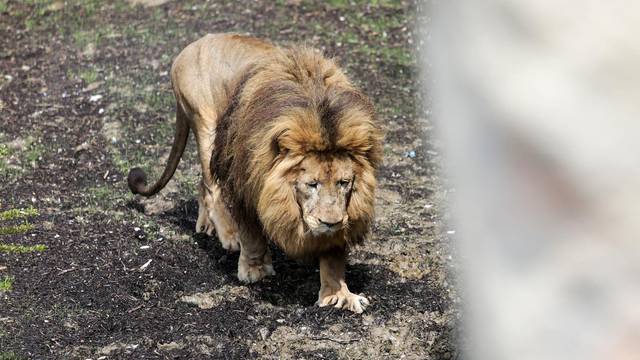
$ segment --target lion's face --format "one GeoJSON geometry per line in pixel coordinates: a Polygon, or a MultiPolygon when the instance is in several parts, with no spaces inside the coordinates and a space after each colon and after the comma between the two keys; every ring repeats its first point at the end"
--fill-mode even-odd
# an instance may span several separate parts
{"type": "Polygon", "coordinates": [[[354,172],[352,160],[347,157],[308,155],[300,164],[295,182],[296,201],[300,207],[304,222],[313,235],[317,236],[333,234],[348,224],[347,208],[354,181],[354,172]]]}

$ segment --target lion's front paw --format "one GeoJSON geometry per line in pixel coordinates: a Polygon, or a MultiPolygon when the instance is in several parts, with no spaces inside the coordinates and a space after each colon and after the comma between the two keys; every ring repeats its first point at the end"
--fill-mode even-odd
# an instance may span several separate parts
{"type": "Polygon", "coordinates": [[[357,295],[352,293],[347,290],[339,290],[337,292],[323,296],[321,295],[317,303],[321,307],[332,305],[336,308],[340,308],[344,309],[349,310],[358,314],[363,312],[366,307],[371,304],[368,299],[363,296],[357,295]]]}
{"type": "Polygon", "coordinates": [[[240,260],[238,264],[238,279],[243,282],[248,283],[252,283],[256,282],[260,280],[266,276],[271,276],[275,275],[275,271],[272,264],[251,265],[244,261],[240,260]]]}

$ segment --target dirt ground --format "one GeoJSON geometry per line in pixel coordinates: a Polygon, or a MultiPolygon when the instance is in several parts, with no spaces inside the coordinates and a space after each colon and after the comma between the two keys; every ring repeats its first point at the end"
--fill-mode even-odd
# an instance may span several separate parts
{"type": "Polygon", "coordinates": [[[444,205],[448,191],[441,181],[439,148],[433,140],[429,112],[422,109],[416,65],[418,2],[393,0],[269,1],[87,1],[0,0],[0,359],[288,358],[293,359],[456,359],[460,299],[453,286],[455,269],[450,243],[455,229],[449,229],[444,205]],[[187,44],[208,32],[246,32],[281,43],[305,42],[334,57],[373,100],[386,131],[384,166],[380,169],[376,219],[371,240],[352,252],[347,272],[351,290],[367,295],[373,304],[361,315],[314,306],[319,285],[318,267],[293,262],[276,250],[274,264],[277,275],[253,286],[244,286],[235,278],[237,254],[226,254],[215,238],[193,234],[197,215],[196,186],[200,177],[192,139],[174,178],[160,195],[148,200],[132,196],[124,180],[130,167],[141,166],[155,179],[167,158],[173,135],[174,103],[167,74],[173,57],[187,44]]]}

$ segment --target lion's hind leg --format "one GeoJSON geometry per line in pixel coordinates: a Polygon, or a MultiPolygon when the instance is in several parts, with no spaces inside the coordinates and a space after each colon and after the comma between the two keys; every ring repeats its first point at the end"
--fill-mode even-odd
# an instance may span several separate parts
{"type": "Polygon", "coordinates": [[[241,249],[240,256],[238,262],[238,279],[243,282],[250,283],[256,282],[267,276],[276,275],[272,263],[272,257],[266,241],[262,236],[257,236],[252,234],[248,231],[241,229],[241,235],[240,239],[241,249]]]}
{"type": "Polygon", "coordinates": [[[240,250],[239,235],[238,226],[231,216],[221,197],[219,186],[214,185],[213,196],[213,207],[209,208],[209,217],[214,223],[218,237],[221,243],[223,248],[234,252],[240,250]]]}
{"type": "Polygon", "coordinates": [[[196,233],[204,232],[209,236],[213,235],[215,227],[209,216],[209,209],[213,207],[213,197],[210,192],[207,188],[203,180],[199,187],[198,203],[199,207],[198,212],[198,218],[196,224],[196,233]]]}
{"type": "Polygon", "coordinates": [[[210,120],[213,116],[203,117],[199,115],[195,117],[196,129],[194,132],[196,136],[198,147],[198,153],[200,160],[202,171],[202,180],[199,189],[198,201],[199,205],[198,219],[196,225],[196,232],[204,232],[208,235],[213,235],[214,228],[222,245],[222,247],[230,251],[237,251],[240,249],[238,237],[238,228],[236,224],[222,200],[220,190],[213,179],[210,169],[211,152],[213,145],[212,141],[215,137],[212,128],[214,122],[210,120]]]}
{"type": "Polygon", "coordinates": [[[204,179],[200,186],[200,193],[198,198],[199,206],[199,213],[196,228],[196,232],[204,232],[212,236],[214,228],[223,248],[234,252],[240,249],[238,228],[221,198],[220,189],[216,184],[206,185],[204,179]]]}

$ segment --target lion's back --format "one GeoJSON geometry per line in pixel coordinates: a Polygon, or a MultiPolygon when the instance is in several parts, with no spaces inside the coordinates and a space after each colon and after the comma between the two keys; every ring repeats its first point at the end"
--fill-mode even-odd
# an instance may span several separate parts
{"type": "Polygon", "coordinates": [[[230,90],[241,76],[255,63],[265,58],[275,47],[267,42],[253,37],[230,33],[207,34],[185,47],[175,59],[171,68],[171,79],[176,97],[187,107],[189,112],[196,112],[202,109],[212,110],[219,117],[226,106],[230,95],[230,90]]]}

